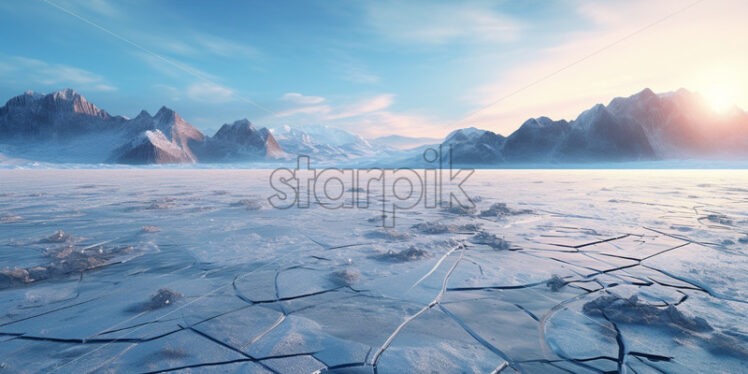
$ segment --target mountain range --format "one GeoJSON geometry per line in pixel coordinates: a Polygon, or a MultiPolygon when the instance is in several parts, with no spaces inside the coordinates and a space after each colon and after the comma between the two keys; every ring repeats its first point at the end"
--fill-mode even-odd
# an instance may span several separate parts
{"type": "Polygon", "coordinates": [[[200,161],[230,161],[281,157],[284,153],[267,128],[257,129],[246,119],[223,125],[213,137],[206,136],[171,109],[163,107],[153,116],[144,110],[137,117],[131,119],[121,116],[114,116],[99,108],[71,88],[45,95],[29,91],[8,101],[0,110],[0,143],[6,145],[6,154],[42,161],[59,162],[147,164],[160,163],[194,163],[200,161]]]}
{"type": "Polygon", "coordinates": [[[112,115],[98,107],[73,90],[67,89],[45,95],[29,91],[9,100],[0,110],[0,159],[11,157],[37,161],[65,163],[163,164],[170,163],[219,163],[245,161],[260,162],[287,162],[302,154],[330,163],[383,163],[391,167],[412,166],[426,145],[450,147],[452,163],[489,166],[507,164],[659,160],[693,158],[745,159],[748,154],[748,114],[736,107],[726,112],[714,111],[699,94],[684,89],[659,95],[647,89],[631,96],[615,98],[607,105],[597,104],[570,121],[540,117],[527,120],[514,132],[506,137],[487,130],[468,128],[453,131],[441,142],[433,138],[410,138],[395,134],[375,139],[367,139],[344,130],[322,125],[257,129],[247,118],[225,124],[212,136],[207,136],[170,109],[163,106],[154,116],[143,110],[134,118],[112,115]]]}
{"type": "Polygon", "coordinates": [[[452,147],[452,162],[464,164],[541,163],[631,161],[682,159],[745,159],[748,155],[748,114],[736,107],[724,112],[715,111],[702,96],[684,89],[659,95],[649,89],[645,89],[631,96],[614,98],[608,105],[598,104],[583,112],[574,121],[554,120],[547,117],[532,118],[526,121],[514,132],[506,137],[489,131],[472,128],[458,130],[448,135],[442,145],[452,147]]]}

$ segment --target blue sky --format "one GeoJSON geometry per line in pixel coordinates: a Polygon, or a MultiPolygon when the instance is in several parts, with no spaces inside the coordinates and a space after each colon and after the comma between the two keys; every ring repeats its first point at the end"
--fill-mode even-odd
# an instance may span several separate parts
{"type": "Polygon", "coordinates": [[[507,134],[531,116],[573,117],[581,110],[616,96],[632,94],[646,87],[665,92],[682,86],[698,90],[712,89],[715,79],[730,86],[736,103],[745,103],[744,76],[735,76],[747,64],[745,52],[734,52],[738,45],[744,50],[747,32],[739,14],[748,14],[744,1],[708,0],[690,7],[687,1],[470,1],[466,2],[324,1],[116,1],[31,0],[0,3],[0,34],[4,43],[0,55],[0,98],[4,100],[29,89],[44,92],[71,87],[108,112],[134,117],[142,108],[154,113],[162,104],[171,107],[197,127],[211,133],[223,123],[246,117],[259,126],[329,124],[371,137],[392,134],[441,137],[456,127],[477,126],[507,134]],[[605,50],[577,63],[600,48],[605,50]],[[547,76],[571,64],[563,72],[547,76]]]}

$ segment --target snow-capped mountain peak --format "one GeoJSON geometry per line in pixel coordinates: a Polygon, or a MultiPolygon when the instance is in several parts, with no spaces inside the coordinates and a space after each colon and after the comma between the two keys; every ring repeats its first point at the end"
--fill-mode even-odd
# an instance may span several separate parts
{"type": "Polygon", "coordinates": [[[445,142],[459,142],[466,141],[475,140],[486,133],[486,130],[479,129],[474,127],[469,127],[452,131],[445,139],[445,142]]]}

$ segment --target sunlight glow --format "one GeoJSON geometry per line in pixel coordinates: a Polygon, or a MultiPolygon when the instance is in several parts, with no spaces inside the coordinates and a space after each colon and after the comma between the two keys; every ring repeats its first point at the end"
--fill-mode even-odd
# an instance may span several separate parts
{"type": "Polygon", "coordinates": [[[739,85],[738,75],[731,69],[720,66],[715,66],[701,74],[700,81],[695,85],[700,93],[715,112],[722,113],[728,112],[732,108],[740,101],[741,93],[739,85]]]}
{"type": "Polygon", "coordinates": [[[737,90],[733,85],[722,83],[717,83],[708,87],[704,90],[703,94],[713,109],[718,112],[724,112],[730,109],[735,104],[737,95],[737,90]]]}

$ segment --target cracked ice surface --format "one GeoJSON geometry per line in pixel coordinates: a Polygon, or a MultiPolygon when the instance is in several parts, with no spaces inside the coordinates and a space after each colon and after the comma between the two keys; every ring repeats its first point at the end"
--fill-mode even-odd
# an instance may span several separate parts
{"type": "MultiPolygon", "coordinates": [[[[269,171],[177,170],[120,170],[114,171],[4,170],[0,178],[0,373],[68,372],[95,373],[233,372],[240,373],[457,373],[746,372],[748,365],[748,173],[737,171],[478,171],[465,185],[468,195],[479,197],[475,208],[413,209],[397,213],[395,228],[381,228],[382,212],[376,208],[331,210],[318,203],[307,209],[272,210],[265,198],[273,194],[267,185],[269,171]]],[[[382,201],[376,190],[371,201],[382,201]]]]}

